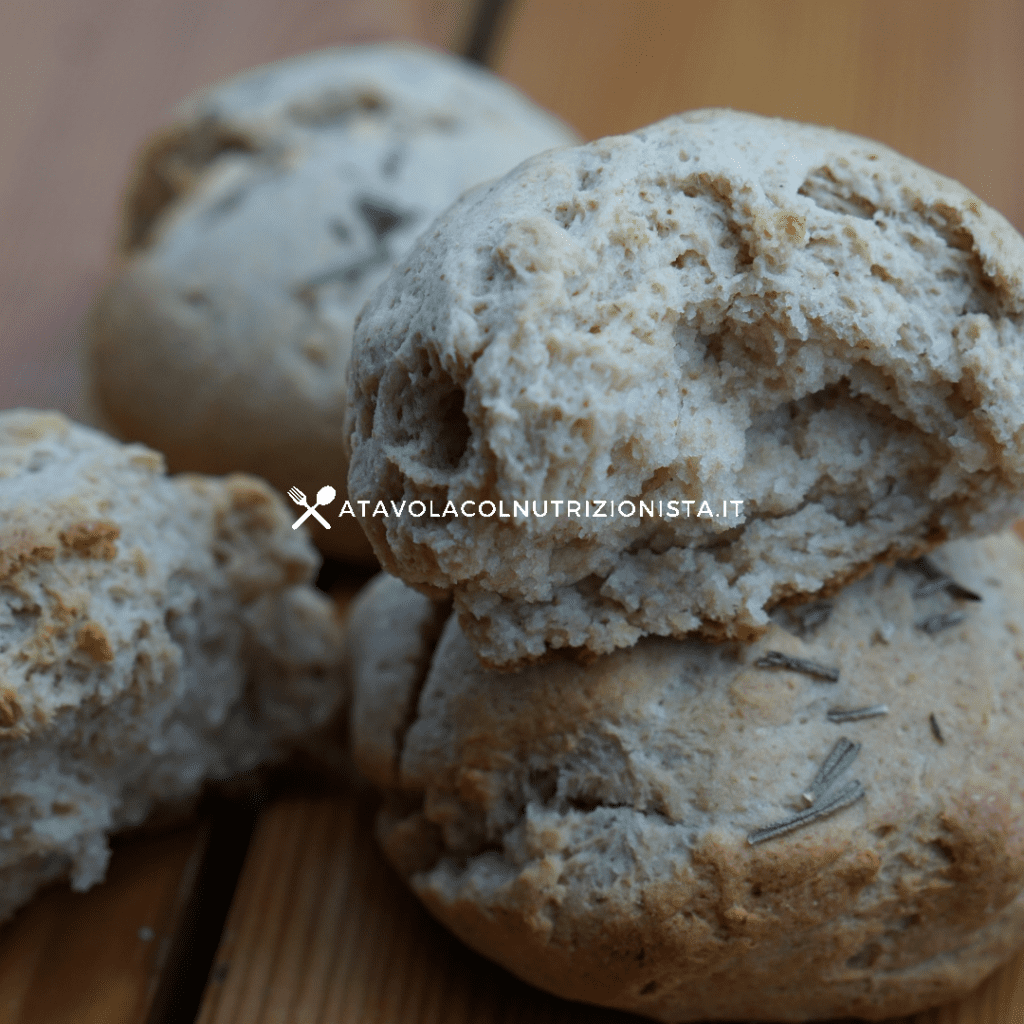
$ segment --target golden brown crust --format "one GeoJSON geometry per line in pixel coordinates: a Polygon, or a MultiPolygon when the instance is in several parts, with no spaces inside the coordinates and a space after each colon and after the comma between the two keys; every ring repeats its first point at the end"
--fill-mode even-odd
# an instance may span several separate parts
{"type": "Polygon", "coordinates": [[[112,662],[114,658],[114,652],[107,634],[103,627],[94,622],[87,622],[80,627],[76,634],[76,643],[78,648],[95,662],[112,662]]]}
{"type": "Polygon", "coordinates": [[[27,528],[10,530],[0,535],[0,581],[6,581],[22,569],[42,561],[52,561],[56,553],[56,547],[27,528]]]}
{"type": "Polygon", "coordinates": [[[61,531],[60,538],[66,548],[82,557],[95,558],[111,561],[116,557],[117,549],[115,542],[120,535],[120,529],[115,523],[102,521],[87,521],[73,524],[61,531]]]}

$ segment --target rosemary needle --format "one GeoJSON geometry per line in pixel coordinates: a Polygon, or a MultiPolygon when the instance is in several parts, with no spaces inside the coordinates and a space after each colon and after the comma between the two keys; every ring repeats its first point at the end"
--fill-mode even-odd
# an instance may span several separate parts
{"type": "Polygon", "coordinates": [[[917,628],[930,635],[936,634],[959,624],[967,618],[963,612],[949,612],[941,613],[931,616],[916,624],[917,628]]]}
{"type": "Polygon", "coordinates": [[[978,602],[983,600],[982,596],[974,591],[953,580],[949,580],[946,589],[949,594],[956,598],[978,602]]]}
{"type": "Polygon", "coordinates": [[[923,578],[914,589],[914,598],[922,598],[938,592],[945,591],[955,598],[963,600],[982,601],[981,595],[957,582],[942,571],[929,559],[923,557],[908,565],[912,570],[918,572],[923,578]]]}
{"type": "Polygon", "coordinates": [[[838,682],[840,674],[839,669],[825,666],[811,660],[788,655],[778,651],[769,651],[754,663],[755,667],[762,668],[782,668],[808,675],[826,682],[838,682]]]}
{"type": "Polygon", "coordinates": [[[932,581],[944,580],[948,578],[944,572],[930,559],[926,556],[921,556],[915,560],[900,564],[906,566],[910,571],[915,572],[923,576],[925,580],[932,581]]]}
{"type": "Polygon", "coordinates": [[[845,772],[857,757],[861,748],[861,744],[852,742],[847,737],[841,737],[835,744],[816,774],[809,791],[813,801],[822,795],[841,774],[845,772]]]}
{"type": "Polygon", "coordinates": [[[827,712],[827,717],[831,722],[840,723],[856,721],[888,714],[888,707],[883,703],[855,709],[844,710],[832,709],[827,712]]]}
{"type": "Polygon", "coordinates": [[[828,800],[822,804],[801,812],[786,819],[755,830],[748,834],[747,840],[751,846],[788,833],[820,819],[831,815],[863,798],[867,794],[859,780],[851,780],[844,785],[828,800]]]}
{"type": "Polygon", "coordinates": [[[830,602],[820,601],[799,608],[791,609],[791,613],[798,622],[802,630],[809,631],[826,622],[831,614],[833,606],[830,602]]]}

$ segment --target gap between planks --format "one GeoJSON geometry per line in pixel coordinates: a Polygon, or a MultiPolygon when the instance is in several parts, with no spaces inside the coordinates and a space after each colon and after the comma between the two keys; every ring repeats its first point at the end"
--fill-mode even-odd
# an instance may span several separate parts
{"type": "Polygon", "coordinates": [[[209,827],[200,821],[169,834],[128,838],[117,842],[106,881],[84,894],[74,893],[65,885],[51,886],[26,906],[0,932],[0,1020],[7,1024],[146,1024],[178,934],[187,913],[196,877],[208,845],[209,827]]]}
{"type": "Polygon", "coordinates": [[[264,811],[257,825],[198,1020],[199,1024],[484,1024],[553,1023],[624,1024],[641,1020],[624,1014],[571,1004],[534,990],[466,948],[430,918],[382,858],[372,838],[372,806],[352,793],[316,798],[299,796],[283,798],[264,811]]]}

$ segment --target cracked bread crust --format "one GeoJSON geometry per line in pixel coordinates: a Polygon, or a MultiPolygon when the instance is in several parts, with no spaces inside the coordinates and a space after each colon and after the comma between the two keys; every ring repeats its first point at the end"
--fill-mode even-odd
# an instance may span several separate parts
{"type": "MultiPolygon", "coordinates": [[[[331,50],[252,70],[187,102],[174,124],[149,142],[126,198],[122,264],[95,309],[91,330],[91,370],[97,408],[122,436],[164,451],[172,469],[216,473],[244,471],[263,476],[283,491],[295,484],[310,497],[327,482],[344,491],[348,461],[344,435],[345,377],[354,321],[362,304],[419,234],[467,188],[504,172],[540,150],[579,141],[569,129],[494,76],[460,59],[408,44],[331,50]]],[[[340,501],[332,506],[331,531],[313,526],[316,542],[336,555],[374,560],[357,521],[337,518],[340,501]]]]}
{"type": "MultiPolygon", "coordinates": [[[[663,1020],[801,1020],[853,1016],[877,1019],[914,1012],[964,994],[1024,942],[1024,758],[1020,742],[1024,713],[1024,550],[1015,536],[947,544],[933,555],[936,565],[983,601],[927,583],[917,567],[880,567],[824,604],[778,610],[765,637],[753,644],[648,639],[582,667],[569,659],[508,674],[483,668],[453,617],[445,628],[410,726],[394,747],[393,786],[378,819],[378,834],[390,860],[436,917],[472,946],[528,981],[563,997],[621,1008],[663,1020]],[[749,833],[805,809],[803,794],[840,736],[863,746],[841,781],[860,780],[866,795],[848,807],[780,837],[751,846],[749,833]],[[839,682],[828,683],[791,668],[756,665],[771,650],[839,670],[839,682]],[[882,704],[889,713],[858,721],[832,722],[826,712],[882,704]],[[920,627],[940,616],[950,625],[930,633],[920,627]]],[[[355,698],[377,684],[372,671],[354,676],[355,698]]]]}
{"type": "Polygon", "coordinates": [[[292,531],[283,502],[261,480],[238,475],[221,480],[194,476],[166,477],[160,455],[139,445],[125,446],[52,413],[0,412],[0,920],[5,919],[42,884],[67,877],[75,889],[86,889],[104,877],[110,833],[139,824],[155,806],[188,801],[207,780],[220,780],[282,754],[305,733],[323,724],[346,697],[342,672],[341,629],[330,600],[309,585],[320,562],[308,540],[292,531]]]}
{"type": "Polygon", "coordinates": [[[882,560],[912,556],[948,538],[995,531],[1020,513],[1024,479],[1024,242],[1006,221],[959,185],[871,141],[831,130],[719,109],[679,115],[634,133],[540,156],[468,195],[434,226],[365,307],[357,331],[350,378],[351,495],[374,502],[502,502],[629,500],[637,513],[628,518],[558,518],[372,517],[364,522],[383,568],[428,594],[452,593],[464,632],[485,664],[514,669],[564,647],[589,655],[629,646],[645,635],[751,639],[767,628],[767,611],[784,599],[822,593],[882,560]],[[639,501],[708,500],[711,518],[640,516],[639,501]],[[721,517],[721,501],[743,500],[742,517],[721,517]]]}
{"type": "Polygon", "coordinates": [[[347,625],[346,663],[352,680],[367,680],[367,685],[352,684],[353,698],[350,713],[350,748],[362,774],[378,787],[389,788],[398,785],[398,757],[406,729],[414,718],[420,690],[424,685],[434,649],[451,610],[450,602],[434,602],[387,574],[379,574],[360,592],[351,609],[347,625]]]}

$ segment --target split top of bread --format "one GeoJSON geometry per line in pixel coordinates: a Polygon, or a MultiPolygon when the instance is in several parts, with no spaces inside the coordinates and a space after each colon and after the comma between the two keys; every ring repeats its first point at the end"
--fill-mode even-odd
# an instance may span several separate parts
{"type": "Polygon", "coordinates": [[[351,495],[388,510],[363,521],[384,568],[430,595],[453,595],[464,634],[486,664],[512,669],[566,647],[588,657],[633,644],[646,635],[752,639],[765,631],[769,609],[787,600],[826,595],[884,560],[916,556],[948,537],[990,532],[1020,513],[1024,482],[1024,243],[1008,222],[965,189],[876,143],[837,131],[722,110],[679,115],[633,133],[544,154],[468,194],[431,228],[367,304],[357,327],[350,377],[351,495]],[[502,503],[505,515],[468,516],[486,502],[502,503]],[[409,515],[416,500],[432,504],[434,515],[409,515]],[[531,505],[529,515],[514,515],[515,502],[531,505]]]}

